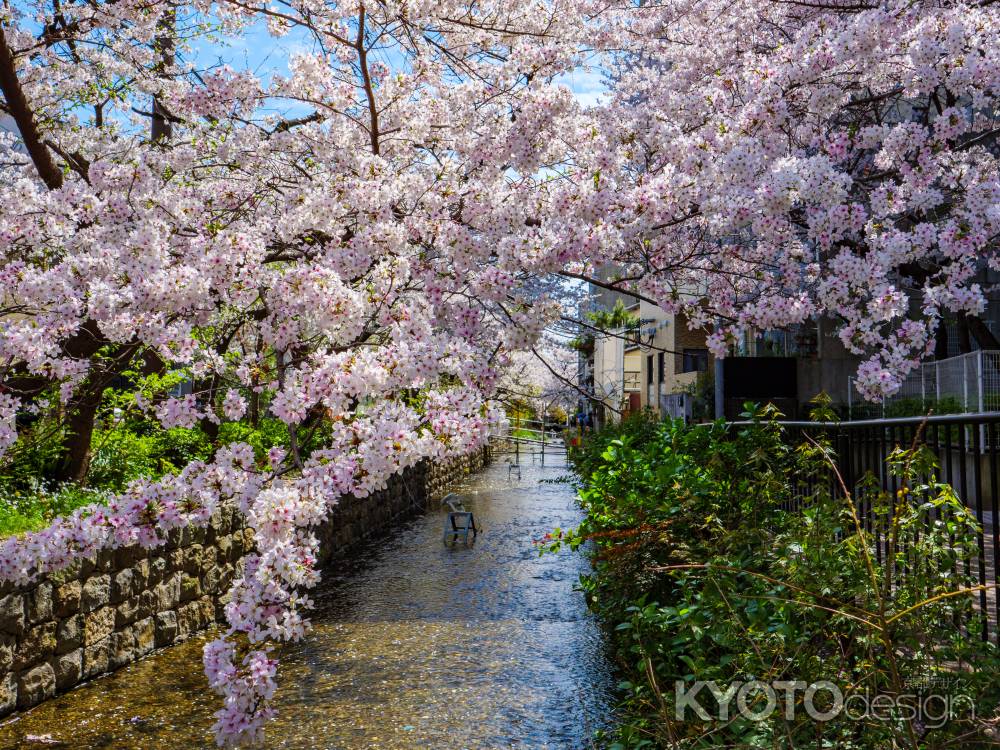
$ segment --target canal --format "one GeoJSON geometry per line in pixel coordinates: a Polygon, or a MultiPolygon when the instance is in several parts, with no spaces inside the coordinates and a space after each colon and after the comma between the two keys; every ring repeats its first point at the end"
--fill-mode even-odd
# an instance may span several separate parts
{"type": "MultiPolygon", "coordinates": [[[[268,725],[266,747],[299,749],[506,748],[590,748],[592,734],[609,721],[614,681],[601,633],[573,585],[588,565],[582,555],[568,551],[540,556],[534,543],[555,527],[569,528],[581,520],[569,485],[549,482],[565,472],[564,468],[543,468],[522,457],[522,479],[510,478],[503,458],[454,489],[466,494],[484,532],[472,547],[448,549],[442,543],[443,512],[431,511],[403,525],[327,570],[315,596],[314,628],[305,641],[283,648],[276,720],[268,725]]],[[[200,654],[207,635],[154,654],[144,660],[4,721],[0,728],[0,749],[33,747],[169,749],[214,747],[210,729],[217,698],[206,690],[200,654]]]]}

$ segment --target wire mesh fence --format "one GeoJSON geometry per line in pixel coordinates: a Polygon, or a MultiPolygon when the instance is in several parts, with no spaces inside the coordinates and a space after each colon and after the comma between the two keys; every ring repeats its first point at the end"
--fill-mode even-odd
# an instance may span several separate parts
{"type": "Polygon", "coordinates": [[[859,394],[855,386],[855,378],[851,378],[847,394],[851,419],[869,419],[924,415],[933,410],[934,414],[949,414],[998,411],[1000,407],[1000,351],[980,350],[945,359],[925,362],[907,376],[897,393],[876,402],[865,401],[859,394]]]}

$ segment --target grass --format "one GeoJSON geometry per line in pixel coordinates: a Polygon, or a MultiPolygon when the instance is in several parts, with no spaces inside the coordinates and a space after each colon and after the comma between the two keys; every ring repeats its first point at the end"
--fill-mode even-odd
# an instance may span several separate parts
{"type": "Polygon", "coordinates": [[[510,430],[510,436],[516,438],[535,439],[539,439],[540,433],[524,428],[518,428],[510,430]]]}
{"type": "Polygon", "coordinates": [[[78,508],[88,505],[106,502],[106,492],[72,485],[66,485],[53,489],[40,485],[23,490],[0,489],[0,537],[23,534],[30,531],[37,531],[49,526],[56,517],[70,514],[78,508]]]}

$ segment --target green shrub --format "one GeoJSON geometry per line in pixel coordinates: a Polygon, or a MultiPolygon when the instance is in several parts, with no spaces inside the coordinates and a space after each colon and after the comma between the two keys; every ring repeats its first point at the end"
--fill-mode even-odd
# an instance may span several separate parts
{"type": "Polygon", "coordinates": [[[877,402],[862,402],[855,404],[851,410],[846,410],[848,418],[855,419],[889,418],[908,417],[921,417],[932,413],[937,415],[960,414],[968,411],[957,397],[946,396],[939,399],[914,397],[891,399],[883,405],[877,402]]]}
{"type": "Polygon", "coordinates": [[[854,498],[830,491],[829,446],[813,444],[793,445],[776,422],[773,409],[756,413],[750,426],[731,429],[720,423],[693,427],[636,417],[595,436],[569,455],[581,480],[580,499],[587,516],[580,528],[557,536],[553,546],[589,544],[595,569],[580,582],[589,605],[611,629],[613,646],[624,672],[620,728],[607,741],[613,748],[898,748],[982,747],[992,744],[990,723],[1000,700],[997,648],[979,638],[982,625],[972,605],[979,592],[951,595],[972,585],[962,562],[977,552],[976,524],[949,486],[917,478],[934,475],[933,455],[922,449],[895,451],[888,464],[903,490],[889,498],[870,480],[862,491],[893,532],[894,546],[881,564],[873,555],[873,539],[857,520],[854,498]],[[827,722],[817,722],[802,710],[803,691],[789,720],[778,710],[760,722],[733,713],[717,721],[714,700],[706,689],[697,700],[711,712],[706,721],[689,710],[682,721],[676,714],[676,685],[686,690],[699,681],[715,681],[720,688],[753,681],[833,682],[847,694],[899,697],[925,691],[945,678],[947,694],[964,708],[942,727],[912,720],[900,710],[883,719],[853,720],[842,714],[827,722]],[[805,508],[788,510],[796,480],[818,480],[805,508]]]}
{"type": "Polygon", "coordinates": [[[140,477],[150,477],[162,474],[163,466],[158,456],[158,439],[156,435],[139,435],[127,429],[122,428],[105,431],[95,430],[92,441],[92,453],[87,480],[94,486],[115,491],[122,491],[131,481],[140,477]]]}
{"type": "Polygon", "coordinates": [[[948,396],[939,399],[903,398],[889,401],[885,406],[884,414],[886,418],[895,417],[901,417],[924,416],[932,412],[939,415],[960,414],[967,411],[960,400],[955,397],[948,396]]]}
{"type": "Polygon", "coordinates": [[[265,461],[266,454],[269,449],[276,446],[288,446],[288,434],[286,425],[279,420],[271,418],[261,420],[256,428],[246,422],[228,422],[220,426],[219,441],[222,445],[238,442],[245,442],[253,448],[258,461],[265,461]]]}
{"type": "Polygon", "coordinates": [[[65,431],[56,419],[49,418],[38,418],[20,429],[19,438],[4,454],[0,460],[0,488],[11,488],[21,490],[32,488],[39,480],[51,475],[61,459],[65,431]]]}
{"type": "MultiPolygon", "coordinates": [[[[165,429],[138,403],[154,404],[175,392],[177,387],[191,381],[191,373],[180,371],[148,374],[130,369],[103,391],[90,440],[90,456],[82,486],[65,485],[52,489],[57,477],[62,477],[67,447],[66,406],[60,404],[57,391],[40,395],[31,408],[18,415],[19,439],[0,459],[0,535],[43,527],[56,516],[123,490],[137,478],[156,478],[177,472],[194,460],[209,460],[219,447],[236,442],[248,442],[259,462],[265,462],[269,450],[276,446],[291,449],[287,425],[274,418],[222,423],[216,435],[210,425],[165,429]]],[[[305,459],[330,436],[331,423],[318,409],[298,431],[299,454],[305,459]]],[[[267,395],[261,399],[259,413],[267,410],[267,395]]],[[[420,395],[414,391],[413,400],[419,403],[420,395]]]]}
{"type": "Polygon", "coordinates": [[[211,439],[201,429],[176,427],[168,430],[149,430],[136,431],[122,425],[106,430],[95,430],[92,441],[92,456],[87,478],[89,485],[120,492],[132,481],[138,478],[158,477],[168,473],[174,473],[193,460],[210,458],[213,449],[211,439]]]}
{"type": "Polygon", "coordinates": [[[107,493],[68,484],[52,490],[39,485],[25,489],[0,488],[0,537],[39,530],[49,525],[55,518],[72,513],[75,509],[97,503],[104,503],[107,499],[107,493]]]}

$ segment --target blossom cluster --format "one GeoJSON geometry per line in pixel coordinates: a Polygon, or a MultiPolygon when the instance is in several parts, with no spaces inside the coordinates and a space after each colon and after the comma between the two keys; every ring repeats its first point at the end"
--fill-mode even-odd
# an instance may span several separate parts
{"type": "Polygon", "coordinates": [[[134,545],[151,548],[163,545],[168,541],[170,533],[188,526],[202,527],[207,525],[222,503],[229,501],[244,505],[259,493],[262,477],[256,470],[252,448],[245,444],[237,443],[220,449],[212,463],[192,462],[176,475],[168,475],[157,481],[140,480],[133,483],[126,492],[110,498],[107,505],[87,506],[59,519],[43,530],[6,538],[0,545],[0,578],[18,584],[32,583],[42,576],[62,570],[101,551],[134,545]]]}
{"type": "Polygon", "coordinates": [[[597,256],[624,278],[640,279],[629,286],[667,307],[681,304],[691,321],[715,330],[709,341],[719,355],[746,332],[828,319],[848,351],[863,358],[856,383],[871,399],[894,392],[911,369],[935,348],[935,331],[946,319],[982,313],[991,272],[998,270],[997,239],[1000,228],[1000,182],[997,145],[1000,92],[1000,15],[983,4],[891,1],[867,6],[817,4],[671,0],[602,14],[600,23],[609,45],[617,45],[627,32],[635,42],[612,69],[615,81],[608,106],[592,109],[591,147],[576,154],[593,179],[563,186],[557,199],[570,225],[552,227],[564,236],[574,234],[579,259],[593,265],[597,256]]]}

